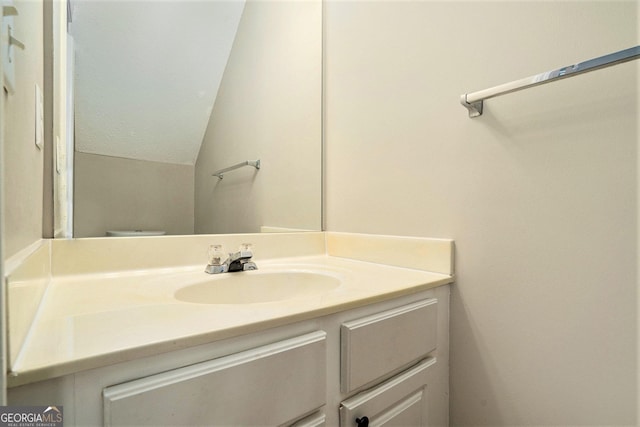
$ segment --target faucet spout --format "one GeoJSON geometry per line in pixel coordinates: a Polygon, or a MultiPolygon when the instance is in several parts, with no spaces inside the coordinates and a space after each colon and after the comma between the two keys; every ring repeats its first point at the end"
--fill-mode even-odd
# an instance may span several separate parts
{"type": "Polygon", "coordinates": [[[234,261],[229,264],[228,272],[235,272],[242,271],[257,270],[257,267],[255,263],[249,259],[240,259],[234,261]]]}
{"type": "Polygon", "coordinates": [[[228,271],[231,272],[243,271],[252,270],[256,270],[257,268],[256,264],[252,261],[253,253],[251,248],[251,244],[243,244],[238,252],[232,253],[229,257],[227,261],[229,266],[228,271]]]}

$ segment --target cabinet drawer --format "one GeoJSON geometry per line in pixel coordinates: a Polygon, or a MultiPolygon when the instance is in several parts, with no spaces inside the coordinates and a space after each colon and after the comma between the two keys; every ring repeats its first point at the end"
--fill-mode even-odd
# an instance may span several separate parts
{"type": "Polygon", "coordinates": [[[291,425],[291,427],[326,427],[326,417],[324,413],[318,412],[303,419],[291,425]]]}
{"type": "Polygon", "coordinates": [[[106,388],[103,390],[104,426],[145,425],[250,425],[273,426],[289,423],[325,405],[326,385],[326,332],[318,331],[309,334],[231,355],[106,388]]]}
{"type": "Polygon", "coordinates": [[[345,323],[341,327],[341,390],[346,394],[387,374],[398,370],[423,357],[436,348],[437,328],[437,299],[428,299],[345,323]]]}
{"type": "Polygon", "coordinates": [[[427,425],[427,386],[429,369],[435,362],[435,358],[429,358],[376,387],[361,393],[343,402],[340,407],[340,427],[357,427],[356,419],[368,418],[371,425],[380,426],[418,426],[427,425]]]}

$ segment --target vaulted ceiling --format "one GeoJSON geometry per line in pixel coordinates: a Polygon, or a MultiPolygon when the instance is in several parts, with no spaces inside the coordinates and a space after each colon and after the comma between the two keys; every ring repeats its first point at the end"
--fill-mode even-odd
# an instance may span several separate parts
{"type": "Polygon", "coordinates": [[[244,1],[151,1],[77,0],[72,3],[71,34],[74,40],[75,58],[74,73],[75,137],[77,150],[86,153],[179,164],[195,164],[204,135],[244,8],[244,1]]]}

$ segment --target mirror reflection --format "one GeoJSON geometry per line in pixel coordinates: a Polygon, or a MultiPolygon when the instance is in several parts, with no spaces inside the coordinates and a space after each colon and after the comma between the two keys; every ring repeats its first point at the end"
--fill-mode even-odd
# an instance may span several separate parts
{"type": "Polygon", "coordinates": [[[321,24],[321,1],[111,1],[77,0],[72,3],[73,20],[70,26],[75,60],[73,73],[75,134],[73,222],[74,237],[94,237],[138,230],[170,234],[225,233],[321,229],[321,24]],[[249,165],[226,172],[219,178],[213,174],[238,164],[260,160],[260,169],[249,165]]]}

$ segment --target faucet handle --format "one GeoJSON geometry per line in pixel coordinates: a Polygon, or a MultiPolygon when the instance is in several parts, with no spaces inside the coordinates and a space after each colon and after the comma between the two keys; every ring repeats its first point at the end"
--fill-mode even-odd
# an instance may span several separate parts
{"type": "Polygon", "coordinates": [[[250,243],[242,243],[239,249],[241,259],[242,258],[251,258],[253,255],[252,244],[250,243]]]}
{"type": "Polygon", "coordinates": [[[208,251],[208,265],[222,265],[224,257],[224,253],[222,245],[216,244],[214,245],[210,245],[208,251]]]}

